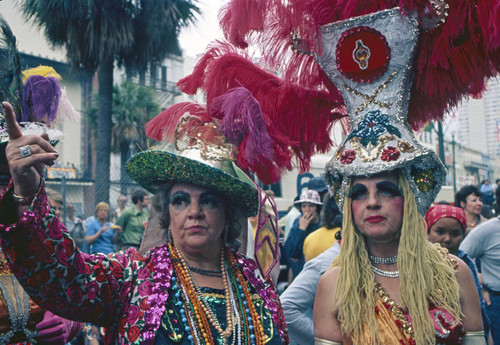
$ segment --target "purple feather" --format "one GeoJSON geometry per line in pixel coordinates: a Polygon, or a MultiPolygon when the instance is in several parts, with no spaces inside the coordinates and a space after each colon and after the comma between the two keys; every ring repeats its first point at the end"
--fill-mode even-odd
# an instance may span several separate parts
{"type": "Polygon", "coordinates": [[[227,91],[224,95],[214,98],[211,107],[212,111],[219,115],[223,119],[221,129],[227,140],[238,147],[247,135],[246,144],[244,146],[244,154],[247,161],[253,165],[256,163],[260,156],[272,161],[275,155],[273,148],[273,141],[270,137],[262,111],[259,103],[245,87],[238,87],[227,91]]]}
{"type": "Polygon", "coordinates": [[[31,75],[26,81],[23,93],[23,115],[21,121],[43,122],[49,125],[55,120],[61,94],[61,89],[57,78],[53,77],[45,77],[38,75],[31,75]]]}

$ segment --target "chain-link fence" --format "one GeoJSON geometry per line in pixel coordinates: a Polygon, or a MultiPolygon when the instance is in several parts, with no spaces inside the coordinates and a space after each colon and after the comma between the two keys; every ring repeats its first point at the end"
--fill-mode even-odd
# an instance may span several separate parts
{"type": "MultiPolygon", "coordinates": [[[[95,216],[95,205],[101,201],[96,199],[95,180],[83,178],[75,169],[69,168],[48,168],[45,174],[46,178],[46,186],[49,192],[53,192],[62,204],[61,220],[68,227],[80,218],[84,220],[91,216],[95,216]]],[[[125,195],[126,200],[125,208],[131,205],[130,195],[136,189],[141,188],[127,176],[120,180],[120,165],[112,165],[111,176],[116,178],[111,180],[109,190],[110,220],[114,221],[113,216],[113,212],[119,208],[118,199],[121,195],[125,195]]]]}

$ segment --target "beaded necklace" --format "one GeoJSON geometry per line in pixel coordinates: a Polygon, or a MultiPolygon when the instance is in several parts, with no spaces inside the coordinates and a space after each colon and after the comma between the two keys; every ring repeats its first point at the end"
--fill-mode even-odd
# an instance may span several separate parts
{"type": "MultiPolygon", "coordinates": [[[[238,268],[238,264],[233,254],[221,247],[221,270],[224,281],[224,289],[226,304],[227,327],[224,331],[219,323],[215,314],[208,303],[204,300],[202,292],[178,249],[168,243],[174,269],[178,278],[178,284],[173,285],[176,298],[183,297],[184,302],[178,301],[183,324],[187,323],[185,330],[190,333],[188,338],[192,344],[215,344],[210,328],[210,323],[222,337],[225,345],[232,334],[232,344],[242,344],[261,345],[265,344],[265,334],[257,311],[253,303],[247,282],[238,268]]],[[[172,282],[177,282],[174,276],[172,282]]]]}
{"type": "Polygon", "coordinates": [[[189,270],[192,272],[194,272],[202,275],[214,277],[222,277],[222,271],[220,270],[209,270],[201,269],[196,267],[188,266],[189,270]]]}

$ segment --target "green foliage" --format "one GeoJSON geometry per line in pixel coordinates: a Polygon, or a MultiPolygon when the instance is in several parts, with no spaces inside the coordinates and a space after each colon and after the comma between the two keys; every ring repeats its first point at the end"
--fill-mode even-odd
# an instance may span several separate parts
{"type": "MultiPolygon", "coordinates": [[[[96,200],[109,202],[110,157],[112,132],[119,121],[112,124],[112,91],[114,62],[125,66],[128,72],[134,71],[145,72],[150,65],[160,63],[170,54],[179,53],[177,37],[180,28],[194,21],[195,15],[199,10],[195,4],[197,0],[26,0],[20,3],[26,17],[33,20],[38,27],[43,30],[48,40],[56,46],[60,46],[66,49],[68,61],[76,71],[98,72],[100,100],[98,115],[97,153],[95,175],[96,200]]],[[[125,126],[128,130],[116,138],[118,144],[131,138],[140,138],[139,131],[131,130],[132,126],[125,126]]],[[[124,123],[134,124],[134,120],[127,118],[124,123]]],[[[122,148],[122,154],[126,148],[122,148]]]]}
{"type": "MultiPolygon", "coordinates": [[[[147,147],[147,139],[144,128],[145,124],[160,112],[160,108],[154,99],[154,93],[152,89],[129,82],[124,82],[119,86],[114,85],[113,92],[112,139],[111,149],[113,153],[120,153],[120,144],[126,143],[128,145],[132,144],[137,145],[143,148],[147,147]]],[[[92,106],[88,112],[90,126],[91,126],[94,138],[97,132],[97,116],[98,110],[97,106],[92,106]]],[[[99,95],[95,94],[95,102],[92,104],[98,104],[99,95]]]]}

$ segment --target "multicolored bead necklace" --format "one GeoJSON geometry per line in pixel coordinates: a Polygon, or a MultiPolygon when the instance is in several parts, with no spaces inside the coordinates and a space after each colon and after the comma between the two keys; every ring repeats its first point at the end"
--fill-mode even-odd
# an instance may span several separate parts
{"type": "Polygon", "coordinates": [[[180,309],[182,321],[185,325],[185,331],[189,333],[188,339],[194,344],[214,344],[214,338],[211,331],[210,324],[221,335],[225,345],[232,334],[232,344],[260,345],[265,343],[265,334],[258,314],[253,303],[247,283],[239,269],[234,255],[229,251],[221,247],[221,270],[224,283],[224,293],[225,297],[227,328],[223,330],[213,310],[204,299],[202,292],[178,249],[168,244],[175,272],[178,278],[172,277],[174,293],[179,300],[177,304],[180,309]]]}

